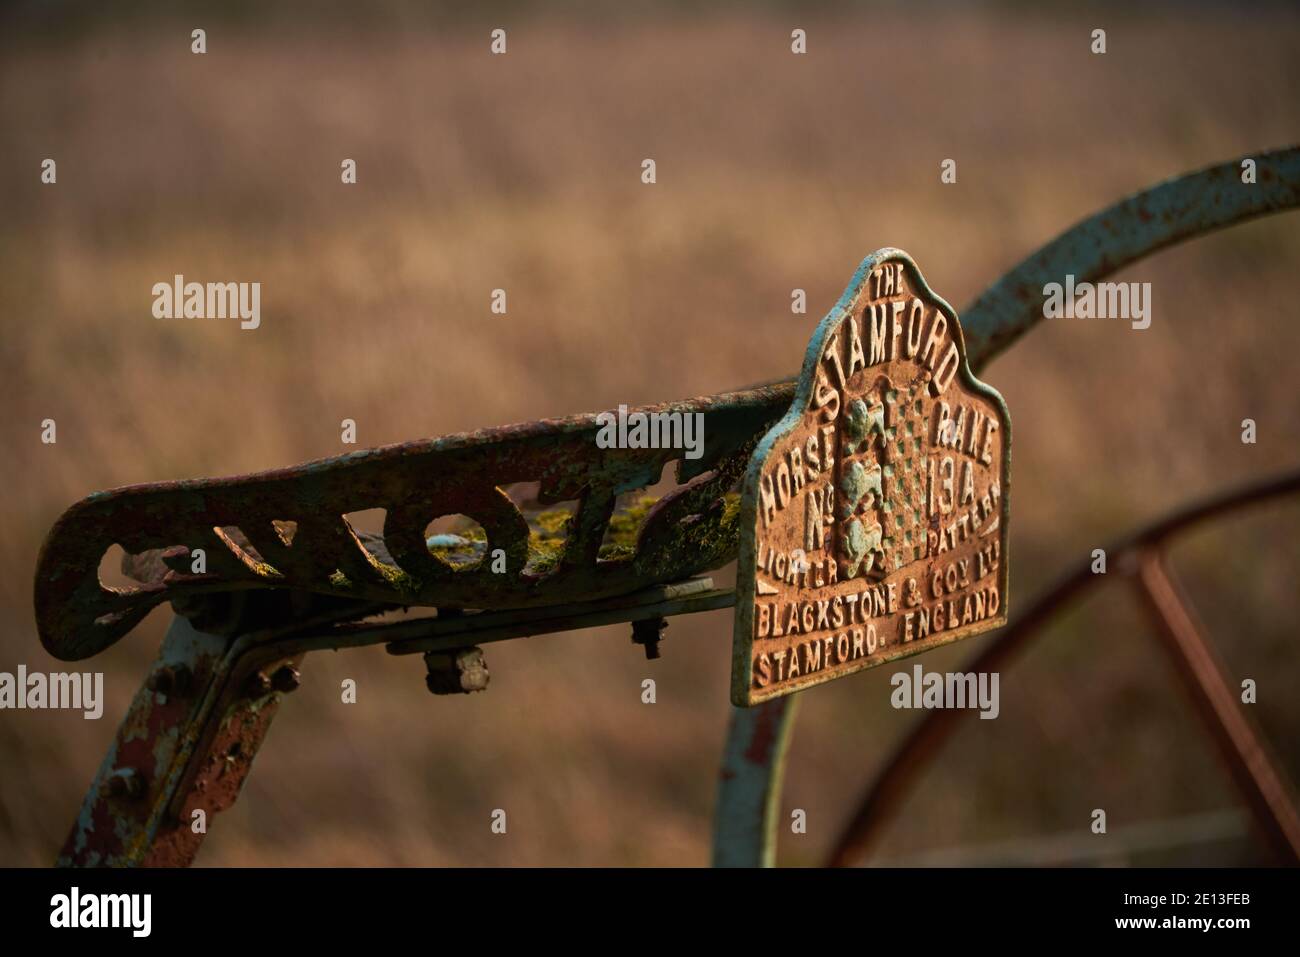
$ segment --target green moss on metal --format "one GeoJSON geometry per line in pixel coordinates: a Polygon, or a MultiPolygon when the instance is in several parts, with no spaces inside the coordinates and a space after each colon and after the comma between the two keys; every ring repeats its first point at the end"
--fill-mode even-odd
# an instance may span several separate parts
{"type": "Polygon", "coordinates": [[[615,513],[611,518],[608,525],[605,542],[599,551],[599,560],[610,561],[631,557],[635,552],[636,541],[647,514],[658,501],[656,496],[643,496],[623,510],[615,513]]]}
{"type": "MultiPolygon", "coordinates": [[[[544,576],[558,567],[571,531],[572,513],[563,509],[552,509],[530,514],[528,518],[530,530],[527,572],[544,576]]],[[[734,550],[739,534],[740,495],[730,491],[722,499],[720,517],[715,521],[701,521],[682,528],[682,547],[696,552],[724,555],[734,550]]],[[[598,553],[600,561],[613,562],[632,560],[636,555],[637,539],[650,511],[660,501],[657,496],[643,495],[611,516],[605,539],[598,553]]],[[[469,570],[484,558],[487,545],[486,533],[478,525],[468,524],[454,533],[431,536],[428,541],[429,552],[459,570],[469,570]]],[[[377,562],[380,573],[391,587],[401,594],[414,594],[423,586],[401,569],[377,562]]],[[[331,584],[342,591],[357,587],[339,571],[331,577],[331,584]]]]}
{"type": "Polygon", "coordinates": [[[569,529],[571,518],[570,513],[562,509],[555,509],[534,514],[530,523],[529,557],[527,565],[528,571],[534,574],[546,574],[557,567],[562,556],[569,529]]]}

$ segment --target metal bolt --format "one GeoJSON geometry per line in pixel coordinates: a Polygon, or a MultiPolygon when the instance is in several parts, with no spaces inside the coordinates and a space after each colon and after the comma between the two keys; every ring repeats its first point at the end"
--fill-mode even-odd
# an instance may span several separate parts
{"type": "Polygon", "coordinates": [[[445,652],[427,652],[424,657],[428,672],[426,676],[426,686],[431,693],[438,695],[465,694],[486,690],[490,677],[481,647],[469,647],[445,652]]]}
{"type": "Polygon", "coordinates": [[[164,666],[150,675],[147,681],[147,686],[150,690],[163,695],[170,695],[172,691],[174,680],[173,668],[164,666]]]}
{"type": "Polygon", "coordinates": [[[272,689],[271,679],[264,672],[258,671],[249,675],[245,685],[245,693],[248,698],[257,698],[267,695],[272,689]]]}
{"type": "Polygon", "coordinates": [[[280,692],[287,693],[294,691],[300,686],[300,674],[297,669],[290,665],[284,665],[277,669],[271,679],[271,687],[280,692]]]}
{"type": "Polygon", "coordinates": [[[144,777],[133,768],[128,767],[114,770],[107,778],[106,785],[109,796],[120,798],[138,798],[144,793],[145,787],[144,777]]]}
{"type": "Polygon", "coordinates": [[[647,661],[660,658],[659,643],[662,638],[662,633],[667,627],[667,620],[661,617],[632,621],[632,642],[643,645],[647,661]]]}
{"type": "Polygon", "coordinates": [[[192,682],[192,674],[188,668],[183,665],[179,666],[163,666],[149,676],[147,683],[149,689],[159,694],[167,696],[182,696],[189,692],[192,682]]]}

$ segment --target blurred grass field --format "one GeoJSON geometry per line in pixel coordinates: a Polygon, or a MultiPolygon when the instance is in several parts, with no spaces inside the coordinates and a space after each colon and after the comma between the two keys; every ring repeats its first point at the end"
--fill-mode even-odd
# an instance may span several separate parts
{"type": "MultiPolygon", "coordinates": [[[[811,330],[867,252],[890,244],[910,251],[935,289],[959,309],[1024,255],[1088,213],[1168,175],[1298,139],[1300,17],[1282,7],[1163,6],[1140,16],[1104,7],[1109,52],[1088,52],[1094,20],[1013,5],[890,7],[874,14],[731,8],[705,17],[653,5],[629,16],[512,13],[507,56],[488,56],[487,25],[404,19],[356,29],[345,16],[208,19],[208,54],[190,54],[190,18],[142,17],[67,31],[0,30],[0,399],[1,403],[0,669],[64,670],[38,646],[30,584],[42,536],[62,510],[91,491],[131,483],[252,471],[340,453],[339,420],[356,419],[361,447],[558,415],[707,394],[795,372],[811,330]],[[262,282],[262,326],[154,320],[150,288],[172,276],[262,282]],[[808,56],[788,52],[792,27],[808,30],[808,56]],[[793,287],[807,289],[809,316],[789,314],[793,287]],[[508,316],[489,313],[492,288],[508,289],[508,316]],[[57,158],[58,185],[40,185],[40,160],[57,158]],[[340,185],[342,158],[357,159],[358,185],[340,185]],[[940,185],[939,163],[956,158],[958,183],[940,185]],[[57,445],[39,443],[43,418],[58,421],[57,445]],[[642,158],[656,159],[658,183],[640,184],[642,158]]],[[[428,696],[420,664],[368,649],[311,657],[235,808],[215,821],[199,864],[703,865],[728,707],[731,614],[720,612],[673,620],[660,662],[646,663],[622,626],[490,646],[491,690],[462,700],[428,696]],[[491,809],[508,809],[508,835],[489,833],[491,809]],[[358,703],[339,704],[339,681],[358,680],[358,703]],[[658,704],[640,703],[642,678],[657,678],[658,704]]],[[[1152,327],[1064,321],[1039,328],[982,374],[1006,398],[1014,424],[1011,612],[1054,576],[1132,525],[1199,494],[1300,464],[1296,413],[1298,216],[1264,219],[1161,254],[1116,277],[1153,284],[1152,327]],[[1258,445],[1240,443],[1244,417],[1258,421],[1258,445]]],[[[1113,828],[1238,804],[1127,592],[1116,582],[1069,615],[1002,679],[1001,719],[969,722],[933,767],[879,849],[895,859],[932,849],[1079,830],[1103,806],[1113,828]]],[[[1177,553],[1183,578],[1234,674],[1260,683],[1255,715],[1295,778],[1300,775],[1300,649],[1296,644],[1298,507],[1278,505],[1194,537],[1177,553]]],[[[102,658],[110,700],[99,723],[72,713],[0,712],[0,864],[49,864],[169,618],[164,608],[102,658]]],[[[818,862],[863,784],[916,716],[888,707],[888,667],[804,694],[784,803],[808,810],[808,835],[782,837],[784,862],[818,862]]],[[[929,671],[957,668],[986,638],[920,658],[929,671]]],[[[1217,852],[1214,863],[1255,860],[1246,842],[1217,852]]]]}

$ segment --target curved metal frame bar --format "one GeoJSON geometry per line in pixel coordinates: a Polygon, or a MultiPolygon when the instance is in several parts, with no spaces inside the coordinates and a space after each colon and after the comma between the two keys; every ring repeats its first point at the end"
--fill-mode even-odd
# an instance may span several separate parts
{"type": "Polygon", "coordinates": [[[1294,146],[1247,156],[1172,178],[1117,202],[1068,229],[999,278],[960,314],[972,367],[975,372],[1043,320],[1043,286],[1072,274],[1077,282],[1094,282],[1168,246],[1264,215],[1300,207],[1300,147],[1294,146]],[[1257,182],[1248,184],[1241,181],[1242,162],[1255,160],[1257,182]]]}

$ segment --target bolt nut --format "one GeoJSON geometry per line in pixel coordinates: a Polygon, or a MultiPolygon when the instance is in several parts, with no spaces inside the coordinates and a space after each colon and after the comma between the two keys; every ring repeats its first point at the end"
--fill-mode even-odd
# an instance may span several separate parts
{"type": "Polygon", "coordinates": [[[249,675],[244,688],[246,696],[250,698],[259,698],[264,696],[272,690],[271,680],[264,672],[258,671],[249,675]]]}
{"type": "Polygon", "coordinates": [[[186,666],[163,666],[149,676],[147,686],[150,690],[165,696],[182,696],[188,693],[192,684],[192,674],[186,666]]]}
{"type": "Polygon", "coordinates": [[[297,689],[301,683],[299,670],[290,665],[284,665],[275,671],[271,679],[271,686],[274,690],[284,693],[288,693],[297,689]]]}
{"type": "Polygon", "coordinates": [[[143,776],[133,768],[128,767],[114,770],[108,776],[105,782],[105,787],[109,795],[116,798],[139,798],[145,791],[145,782],[143,776]]]}
{"type": "Polygon", "coordinates": [[[474,646],[446,652],[428,652],[424,656],[427,669],[426,686],[431,693],[438,695],[465,694],[483,691],[488,687],[490,676],[481,647],[474,646]]]}
{"type": "Polygon", "coordinates": [[[632,642],[643,646],[647,660],[652,660],[660,658],[659,643],[662,639],[662,633],[668,626],[665,618],[660,617],[637,620],[632,622],[632,642]]]}

